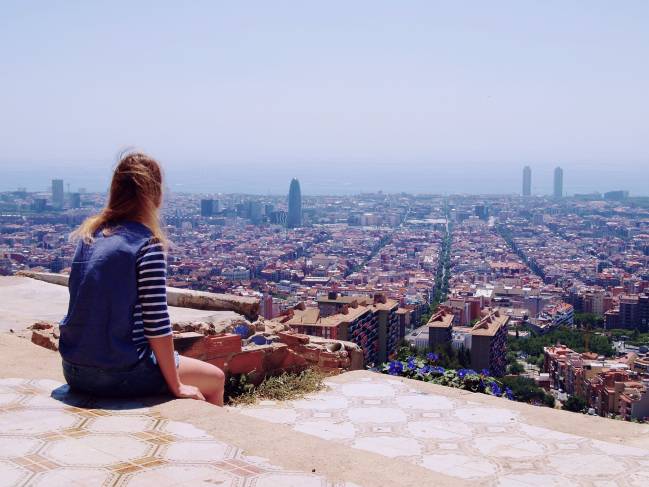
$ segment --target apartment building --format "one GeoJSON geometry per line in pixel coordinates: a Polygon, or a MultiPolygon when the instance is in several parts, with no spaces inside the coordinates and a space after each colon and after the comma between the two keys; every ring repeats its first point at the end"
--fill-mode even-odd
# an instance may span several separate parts
{"type": "Polygon", "coordinates": [[[430,350],[441,344],[449,343],[456,349],[464,348],[470,351],[471,361],[471,367],[476,370],[489,369],[494,376],[503,376],[506,371],[506,351],[507,327],[510,317],[498,310],[487,310],[485,315],[473,327],[453,326],[454,314],[450,308],[444,307],[433,316],[428,323],[428,341],[430,350]]]}
{"type": "Polygon", "coordinates": [[[649,376],[648,372],[649,357],[639,357],[634,354],[620,359],[603,359],[592,353],[578,353],[563,345],[545,347],[544,372],[549,375],[552,387],[568,394],[580,397],[599,415],[604,416],[615,415],[627,420],[634,419],[641,419],[649,417],[649,376]]]}
{"type": "Polygon", "coordinates": [[[327,296],[318,298],[318,307],[307,307],[303,304],[294,309],[289,310],[287,314],[277,318],[275,320],[288,325],[295,331],[309,335],[354,342],[363,348],[365,364],[378,364],[387,361],[390,356],[395,353],[399,342],[403,336],[397,311],[399,306],[397,301],[389,299],[383,294],[376,294],[371,298],[363,296],[348,296],[340,295],[336,292],[329,292],[327,296]]]}

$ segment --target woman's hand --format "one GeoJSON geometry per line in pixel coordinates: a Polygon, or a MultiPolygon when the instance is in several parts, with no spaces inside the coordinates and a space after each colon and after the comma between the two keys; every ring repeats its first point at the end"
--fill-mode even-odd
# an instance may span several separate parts
{"type": "Polygon", "coordinates": [[[200,400],[205,401],[205,398],[198,388],[194,386],[182,384],[178,384],[180,385],[173,391],[172,391],[177,398],[184,398],[200,400]]]}

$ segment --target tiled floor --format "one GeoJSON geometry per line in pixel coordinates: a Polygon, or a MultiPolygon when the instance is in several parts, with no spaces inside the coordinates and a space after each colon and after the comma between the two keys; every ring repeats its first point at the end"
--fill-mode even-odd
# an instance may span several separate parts
{"type": "Polygon", "coordinates": [[[45,380],[2,379],[0,383],[0,486],[112,486],[116,487],[202,485],[226,487],[322,487],[335,485],[314,474],[286,471],[269,464],[263,459],[246,456],[237,448],[221,442],[189,424],[166,420],[137,402],[94,400],[72,394],[61,383],[45,380]]]}
{"type": "Polygon", "coordinates": [[[458,478],[478,481],[480,485],[527,486],[533,485],[630,486],[649,486],[649,451],[565,433],[526,423],[516,411],[507,408],[508,403],[504,398],[502,408],[488,406],[466,399],[453,398],[420,392],[408,384],[377,373],[374,378],[363,378],[347,383],[328,381],[329,389],[301,400],[285,403],[264,402],[256,406],[240,409],[244,414],[268,421],[290,425],[295,430],[349,446],[412,462],[434,471],[458,478]]]}

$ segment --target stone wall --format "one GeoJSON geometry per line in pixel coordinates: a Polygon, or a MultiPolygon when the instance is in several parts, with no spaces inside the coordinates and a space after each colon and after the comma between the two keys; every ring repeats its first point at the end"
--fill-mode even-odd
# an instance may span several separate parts
{"type": "MultiPolygon", "coordinates": [[[[235,320],[228,325],[222,323],[215,325],[203,322],[174,324],[174,346],[181,355],[198,359],[220,367],[228,376],[246,374],[252,383],[259,383],[265,376],[278,375],[284,372],[298,372],[313,366],[329,374],[334,374],[350,370],[362,370],[364,366],[362,349],[357,345],[350,342],[323,339],[295,333],[288,330],[276,330],[274,324],[266,325],[263,320],[254,324],[241,320],[235,320]]],[[[53,350],[58,350],[59,331],[58,326],[44,322],[37,322],[29,328],[31,332],[31,341],[35,344],[53,350]]]]}

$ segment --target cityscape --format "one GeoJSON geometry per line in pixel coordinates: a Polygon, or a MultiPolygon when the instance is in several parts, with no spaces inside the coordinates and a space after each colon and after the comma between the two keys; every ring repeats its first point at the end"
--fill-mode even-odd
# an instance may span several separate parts
{"type": "MultiPolygon", "coordinates": [[[[354,342],[362,348],[365,366],[374,370],[400,363],[398,357],[442,353],[445,367],[487,371],[519,394],[518,400],[625,420],[646,421],[649,417],[649,205],[647,198],[630,196],[628,191],[565,195],[563,169],[555,168],[552,195],[532,195],[533,168],[524,166],[519,195],[447,195],[368,193],[351,196],[308,196],[297,178],[291,179],[287,196],[173,193],[164,203],[163,222],[171,243],[168,258],[169,287],[251,297],[260,302],[260,315],[306,335],[354,342]]],[[[70,231],[105,204],[105,194],[66,190],[63,179],[53,179],[50,192],[11,191],[0,194],[0,275],[12,275],[23,270],[68,274],[75,244],[69,241],[70,231]]]]}
{"type": "Polygon", "coordinates": [[[0,6],[0,487],[152,487],[649,487],[649,1],[388,0],[128,2],[30,1],[4,0],[0,6]]]}

